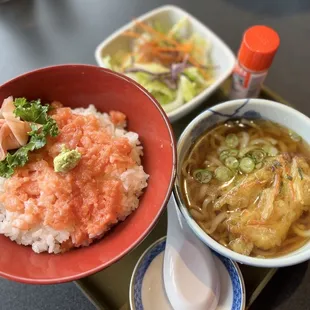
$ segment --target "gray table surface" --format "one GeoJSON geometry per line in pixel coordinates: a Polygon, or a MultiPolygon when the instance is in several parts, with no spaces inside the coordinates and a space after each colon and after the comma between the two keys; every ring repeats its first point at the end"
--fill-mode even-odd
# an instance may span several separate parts
{"type": "MultiPolygon", "coordinates": [[[[129,21],[132,17],[136,17],[156,7],[168,3],[162,0],[13,0],[0,5],[0,84],[24,72],[44,66],[65,63],[77,63],[96,64],[93,56],[95,47],[112,32],[129,21]]],[[[281,38],[281,46],[266,82],[267,85],[291,102],[301,111],[310,116],[309,64],[310,60],[310,0],[304,0],[187,0],[173,1],[169,3],[183,7],[210,27],[236,52],[239,45],[242,32],[248,27],[254,24],[265,24],[277,29],[281,38]]],[[[0,279],[0,309],[94,309],[92,305],[72,283],[47,286],[31,286],[0,279]]],[[[296,266],[280,270],[251,309],[292,309],[301,310],[310,309],[310,272],[307,262],[296,266]]]]}

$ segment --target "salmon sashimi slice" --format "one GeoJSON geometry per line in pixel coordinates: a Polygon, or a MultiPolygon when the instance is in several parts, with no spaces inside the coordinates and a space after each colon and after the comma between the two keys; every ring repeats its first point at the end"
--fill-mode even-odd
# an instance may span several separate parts
{"type": "Polygon", "coordinates": [[[16,149],[27,144],[29,138],[28,133],[30,130],[29,122],[21,121],[20,118],[15,116],[13,112],[15,108],[13,101],[13,97],[11,96],[4,100],[2,106],[0,110],[0,114],[3,118],[0,121],[0,161],[5,159],[8,150],[16,149]]]}

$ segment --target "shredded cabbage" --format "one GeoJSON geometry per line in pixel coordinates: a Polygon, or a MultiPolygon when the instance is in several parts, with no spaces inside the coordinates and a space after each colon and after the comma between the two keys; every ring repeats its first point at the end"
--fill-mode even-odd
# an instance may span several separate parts
{"type": "Polygon", "coordinates": [[[179,87],[177,91],[177,95],[175,100],[174,101],[169,103],[162,106],[165,112],[167,113],[172,111],[176,109],[184,104],[183,96],[181,87],[179,87]]]}
{"type": "Polygon", "coordinates": [[[169,103],[173,101],[176,97],[176,91],[174,91],[168,88],[165,84],[161,82],[156,80],[157,81],[149,81],[146,85],[142,85],[160,102],[160,104],[164,105],[169,103]]]}
{"type": "Polygon", "coordinates": [[[180,79],[180,83],[179,87],[182,93],[182,96],[185,102],[187,102],[194,98],[196,96],[197,92],[196,84],[192,82],[187,78],[185,76],[181,75],[180,79]]]}
{"type": "Polygon", "coordinates": [[[194,33],[191,37],[190,39],[193,44],[194,48],[191,54],[196,60],[198,62],[202,65],[204,66],[212,64],[210,55],[211,53],[211,48],[210,43],[200,36],[198,34],[194,33]]]}
{"type": "Polygon", "coordinates": [[[119,72],[121,71],[118,64],[117,63],[115,58],[113,58],[109,55],[102,57],[103,67],[114,71],[119,72]]]}
{"type": "Polygon", "coordinates": [[[198,68],[194,67],[188,67],[190,68],[186,68],[183,73],[193,82],[194,82],[202,86],[206,85],[205,79],[203,77],[199,71],[198,68]]]}
{"type": "Polygon", "coordinates": [[[157,63],[145,63],[141,64],[137,64],[136,63],[135,68],[140,68],[149,71],[153,73],[169,73],[170,71],[170,69],[161,65],[157,63]]]}
{"type": "Polygon", "coordinates": [[[150,75],[146,73],[142,72],[138,72],[136,73],[127,73],[126,75],[134,80],[141,85],[150,92],[161,105],[165,105],[175,100],[176,96],[176,91],[172,90],[169,88],[163,83],[157,80],[151,80],[150,75]]]}
{"type": "Polygon", "coordinates": [[[185,26],[188,26],[188,18],[186,17],[184,17],[178,21],[170,30],[168,33],[168,37],[173,37],[181,41],[184,36],[186,31],[187,30],[185,26]]]}
{"type": "Polygon", "coordinates": [[[111,63],[111,56],[109,55],[102,57],[103,68],[104,66],[105,68],[113,70],[113,67],[111,63]]]}

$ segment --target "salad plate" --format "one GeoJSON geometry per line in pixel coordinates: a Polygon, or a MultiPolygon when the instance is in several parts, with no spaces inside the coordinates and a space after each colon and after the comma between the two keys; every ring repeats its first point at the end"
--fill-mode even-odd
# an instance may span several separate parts
{"type": "Polygon", "coordinates": [[[150,92],[160,104],[172,122],[177,120],[190,112],[209,97],[227,78],[231,73],[235,64],[235,56],[228,46],[209,28],[189,13],[178,7],[170,5],[164,5],[145,14],[121,28],[111,35],[98,45],[95,51],[95,58],[98,65],[125,74],[135,80],[150,92]]]}

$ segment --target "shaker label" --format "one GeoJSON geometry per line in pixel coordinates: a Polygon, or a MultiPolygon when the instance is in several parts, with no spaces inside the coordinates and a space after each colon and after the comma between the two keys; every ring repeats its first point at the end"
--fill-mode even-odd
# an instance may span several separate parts
{"type": "Polygon", "coordinates": [[[268,72],[258,73],[252,73],[243,69],[239,66],[237,64],[233,71],[232,78],[232,86],[230,96],[231,99],[252,98],[257,97],[260,90],[262,84],[268,72]]]}
{"type": "Polygon", "coordinates": [[[249,83],[251,74],[240,67],[238,66],[234,67],[233,76],[234,81],[233,86],[245,88],[247,88],[249,83]]]}

